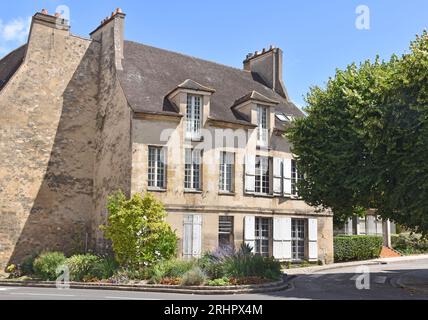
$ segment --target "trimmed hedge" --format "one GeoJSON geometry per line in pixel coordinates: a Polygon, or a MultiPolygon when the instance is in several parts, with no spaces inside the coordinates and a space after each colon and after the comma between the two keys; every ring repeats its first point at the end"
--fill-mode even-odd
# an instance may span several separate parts
{"type": "Polygon", "coordinates": [[[339,262],[358,261],[379,258],[382,249],[383,243],[382,237],[374,236],[338,236],[334,238],[334,248],[335,262],[339,262]]]}

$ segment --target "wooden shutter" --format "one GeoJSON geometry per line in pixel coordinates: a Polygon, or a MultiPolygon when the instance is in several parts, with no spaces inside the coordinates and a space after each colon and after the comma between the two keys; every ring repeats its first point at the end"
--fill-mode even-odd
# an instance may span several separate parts
{"type": "Polygon", "coordinates": [[[274,195],[282,195],[282,188],[283,178],[282,174],[283,168],[282,159],[278,158],[273,158],[273,189],[274,195]]]}
{"type": "Polygon", "coordinates": [[[253,155],[246,155],[245,160],[245,192],[250,194],[255,192],[255,165],[256,157],[253,155]]]}
{"type": "Polygon", "coordinates": [[[246,216],[244,219],[244,239],[245,243],[253,248],[253,253],[255,250],[255,217],[253,216],[246,216]]]}
{"type": "Polygon", "coordinates": [[[290,159],[284,159],[283,162],[283,188],[284,196],[290,196],[292,193],[292,180],[291,182],[292,160],[290,159]]]}
{"type": "Polygon", "coordinates": [[[290,260],[292,256],[291,247],[292,249],[291,236],[291,218],[283,217],[275,218],[274,217],[273,236],[273,255],[275,259],[282,260],[290,260]]]}
{"type": "Polygon", "coordinates": [[[186,215],[184,216],[183,237],[183,257],[186,259],[190,259],[193,255],[192,251],[193,241],[193,216],[191,215],[186,215]]]}
{"type": "Polygon", "coordinates": [[[309,260],[312,261],[318,261],[318,220],[316,219],[310,219],[308,220],[309,250],[309,260]]]}
{"type": "Polygon", "coordinates": [[[192,257],[200,258],[202,251],[202,216],[200,215],[194,215],[193,218],[193,239],[192,244],[193,242],[192,249],[192,257]]]}

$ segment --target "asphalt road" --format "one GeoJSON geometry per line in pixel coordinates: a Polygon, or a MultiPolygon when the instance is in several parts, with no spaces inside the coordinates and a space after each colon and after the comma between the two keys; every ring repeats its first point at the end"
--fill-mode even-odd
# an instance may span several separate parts
{"type": "Polygon", "coordinates": [[[422,273],[428,273],[428,259],[410,262],[400,262],[384,265],[368,266],[366,270],[358,270],[354,267],[350,267],[306,275],[298,276],[291,281],[291,288],[280,292],[261,294],[250,294],[226,296],[183,295],[177,294],[155,293],[73,289],[65,290],[39,288],[0,287],[0,300],[125,300],[269,300],[284,299],[289,300],[304,299],[327,300],[331,299],[346,300],[395,300],[428,299],[428,296],[400,288],[397,284],[399,279],[415,272],[422,273]],[[363,288],[357,289],[357,283],[363,288]],[[363,275],[363,271],[368,273],[363,275]]]}

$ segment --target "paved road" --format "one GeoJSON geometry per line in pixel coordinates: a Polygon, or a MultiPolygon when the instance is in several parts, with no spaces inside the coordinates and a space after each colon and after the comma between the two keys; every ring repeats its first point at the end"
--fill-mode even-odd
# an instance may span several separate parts
{"type": "Polygon", "coordinates": [[[131,300],[249,300],[300,299],[342,299],[365,300],[380,299],[393,300],[428,299],[428,295],[424,295],[400,288],[396,281],[413,273],[428,273],[428,259],[410,262],[399,262],[383,265],[369,266],[367,270],[358,270],[354,267],[350,267],[306,275],[299,276],[292,280],[292,287],[288,290],[274,293],[226,296],[210,296],[133,292],[94,290],[67,290],[32,288],[0,287],[0,300],[131,300]],[[370,289],[358,290],[355,283],[370,284],[370,289]],[[369,278],[364,278],[365,282],[359,278],[365,271],[369,271],[369,278]]]}

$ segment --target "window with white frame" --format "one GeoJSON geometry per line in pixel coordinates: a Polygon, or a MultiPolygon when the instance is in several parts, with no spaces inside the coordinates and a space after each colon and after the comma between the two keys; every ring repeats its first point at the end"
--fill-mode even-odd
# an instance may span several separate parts
{"type": "Polygon", "coordinates": [[[221,152],[220,157],[219,188],[220,192],[233,192],[234,172],[234,157],[235,157],[234,153],[226,152],[221,152]]]}
{"type": "Polygon", "coordinates": [[[254,253],[266,257],[270,257],[270,251],[272,236],[272,230],[271,232],[272,218],[255,218],[255,244],[254,253]]]}
{"type": "Polygon", "coordinates": [[[298,194],[298,190],[297,185],[299,181],[303,179],[303,175],[298,172],[297,164],[296,160],[292,160],[291,165],[291,187],[292,195],[297,196],[298,194]]]}
{"type": "Polygon", "coordinates": [[[258,194],[263,194],[268,195],[270,192],[270,171],[269,162],[270,162],[268,157],[264,157],[258,156],[256,157],[255,170],[255,193],[258,194]]]}
{"type": "Polygon", "coordinates": [[[261,146],[267,146],[268,144],[268,131],[269,133],[268,126],[268,107],[259,105],[257,107],[257,115],[258,135],[258,144],[261,146]]]}
{"type": "Polygon", "coordinates": [[[186,137],[189,138],[198,139],[201,137],[202,117],[202,106],[203,100],[202,96],[192,95],[188,94],[187,97],[186,120],[186,137]]]}
{"type": "Polygon", "coordinates": [[[305,233],[306,235],[305,226],[305,220],[299,219],[292,219],[292,259],[295,261],[300,261],[304,260],[305,256],[305,233]]]}
{"type": "Polygon", "coordinates": [[[161,147],[149,146],[148,151],[148,187],[153,188],[164,189],[166,184],[165,171],[165,149],[161,147]]]}
{"type": "Polygon", "coordinates": [[[185,151],[185,189],[188,190],[197,190],[197,191],[201,190],[201,179],[202,157],[202,150],[196,149],[186,148],[185,151]]]}

